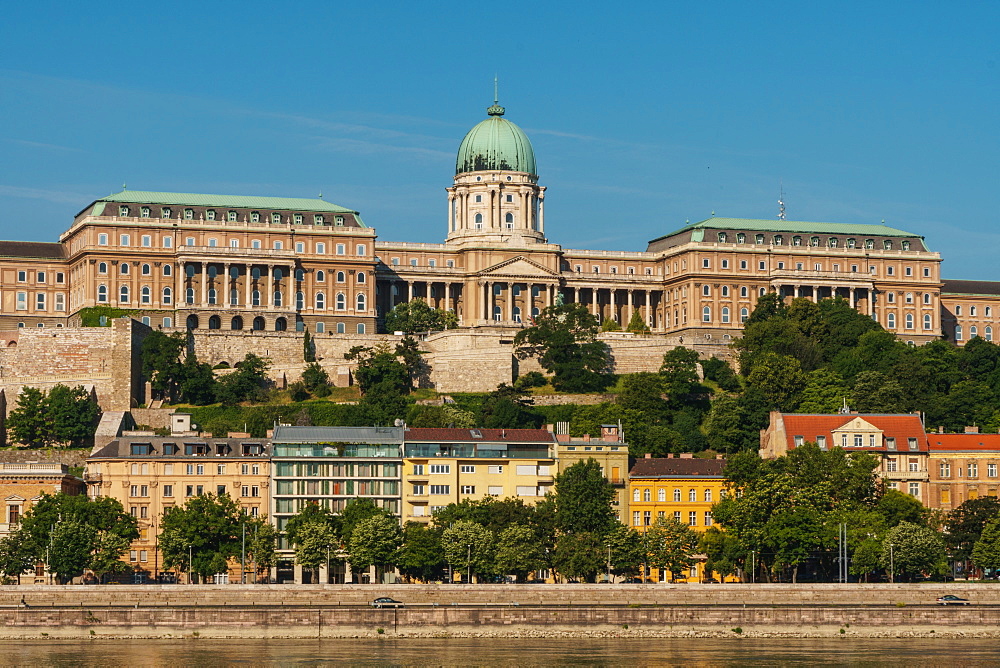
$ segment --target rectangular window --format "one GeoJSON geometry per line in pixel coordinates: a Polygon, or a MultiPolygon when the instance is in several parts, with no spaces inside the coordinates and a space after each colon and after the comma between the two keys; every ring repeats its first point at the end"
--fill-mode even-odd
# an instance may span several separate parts
{"type": "Polygon", "coordinates": [[[894,450],[896,449],[896,445],[895,438],[893,437],[887,437],[886,440],[886,445],[889,450],[894,450]]]}
{"type": "Polygon", "coordinates": [[[446,464],[431,464],[430,467],[430,474],[450,474],[450,465],[446,464]]]}
{"type": "Polygon", "coordinates": [[[897,472],[897,459],[888,459],[886,462],[886,472],[897,472]]]}
{"type": "Polygon", "coordinates": [[[321,242],[317,242],[315,247],[316,249],[316,253],[319,254],[325,254],[325,243],[321,242]]]}
{"type": "Polygon", "coordinates": [[[27,292],[16,292],[16,310],[27,310],[27,292]]]}
{"type": "Polygon", "coordinates": [[[911,438],[913,437],[909,438],[908,439],[908,444],[909,450],[917,450],[918,448],[918,442],[917,438],[911,438]]]}
{"type": "Polygon", "coordinates": [[[689,511],[688,526],[697,526],[697,511],[689,511]]]}
{"type": "Polygon", "coordinates": [[[450,485],[430,485],[430,493],[433,495],[445,495],[450,494],[450,485]]]}
{"type": "Polygon", "coordinates": [[[708,527],[712,525],[712,515],[711,511],[704,511],[704,526],[708,527]]]}
{"type": "MultiPolygon", "coordinates": [[[[174,463],[165,463],[164,466],[164,471],[163,471],[165,475],[173,475],[174,471],[174,463]]],[[[164,454],[174,454],[176,451],[176,445],[170,444],[166,444],[164,448],[164,454]],[[170,452],[166,452],[169,447],[171,450],[170,452]]]]}
{"type": "Polygon", "coordinates": [[[226,465],[224,464],[218,464],[217,467],[217,474],[220,475],[224,475],[226,472],[226,465]]]}
{"type": "Polygon", "coordinates": [[[475,494],[475,486],[471,485],[462,485],[460,489],[461,489],[461,494],[475,494]]]}
{"type": "Polygon", "coordinates": [[[652,519],[652,515],[651,511],[643,511],[643,526],[650,526],[652,519]]]}
{"type": "Polygon", "coordinates": [[[939,473],[940,477],[946,478],[950,477],[950,463],[946,462],[941,462],[939,465],[939,473]]]}
{"type": "Polygon", "coordinates": [[[533,465],[516,465],[516,474],[520,476],[521,475],[536,475],[537,471],[537,467],[533,465]]]}
{"type": "Polygon", "coordinates": [[[126,234],[122,234],[121,236],[120,234],[120,241],[119,245],[122,246],[129,246],[130,244],[130,235],[126,234]]]}
{"type": "Polygon", "coordinates": [[[978,478],[978,463],[969,463],[967,469],[968,474],[967,477],[970,478],[978,478]]]}
{"type": "Polygon", "coordinates": [[[633,525],[636,526],[640,526],[640,512],[638,511],[633,511],[633,525]]]}
{"type": "Polygon", "coordinates": [[[344,255],[346,252],[346,248],[345,244],[339,243],[341,244],[336,244],[336,254],[339,255],[344,255]]]}
{"type": "Polygon", "coordinates": [[[173,497],[173,485],[165,484],[163,487],[163,497],[173,497]]]}
{"type": "Polygon", "coordinates": [[[516,495],[519,497],[538,496],[538,491],[536,487],[532,486],[516,486],[516,495]]]}
{"type": "Polygon", "coordinates": [[[987,466],[987,477],[997,477],[997,463],[989,463],[987,466]]]}
{"type": "Polygon", "coordinates": [[[920,494],[919,483],[911,482],[908,487],[909,494],[915,497],[919,497],[920,494]]]}
{"type": "Polygon", "coordinates": [[[476,469],[475,465],[461,465],[460,470],[461,473],[475,473],[475,469],[476,469]]]}
{"type": "Polygon", "coordinates": [[[98,235],[98,244],[104,246],[108,245],[108,236],[106,233],[102,233],[98,235]]]}
{"type": "Polygon", "coordinates": [[[425,465],[421,464],[414,464],[413,467],[413,475],[425,475],[425,465]]]}
{"type": "Polygon", "coordinates": [[[426,486],[422,484],[415,484],[412,488],[413,495],[420,496],[426,495],[426,486]]]}
{"type": "Polygon", "coordinates": [[[144,247],[151,247],[152,243],[151,235],[141,235],[141,245],[144,247]]]}
{"type": "Polygon", "coordinates": [[[503,465],[488,465],[488,474],[503,474],[503,465]]]}
{"type": "Polygon", "coordinates": [[[919,472],[919,463],[915,460],[910,460],[908,463],[908,472],[919,472]]]}

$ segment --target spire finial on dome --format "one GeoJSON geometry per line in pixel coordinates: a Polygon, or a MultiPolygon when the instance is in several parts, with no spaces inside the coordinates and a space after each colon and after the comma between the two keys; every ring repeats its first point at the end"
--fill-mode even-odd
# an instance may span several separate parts
{"type": "Polygon", "coordinates": [[[488,116],[503,116],[505,112],[504,107],[500,106],[498,102],[498,78],[495,74],[494,81],[494,104],[487,109],[488,116]]]}

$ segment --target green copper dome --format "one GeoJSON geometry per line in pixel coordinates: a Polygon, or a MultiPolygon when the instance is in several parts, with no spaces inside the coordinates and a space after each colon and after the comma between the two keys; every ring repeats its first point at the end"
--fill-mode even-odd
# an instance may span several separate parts
{"type": "Polygon", "coordinates": [[[534,153],[530,142],[524,132],[515,124],[503,118],[504,108],[495,103],[487,109],[489,117],[478,124],[469,131],[461,143],[458,153],[456,167],[456,174],[475,171],[498,170],[525,172],[533,175],[537,174],[534,153]]]}

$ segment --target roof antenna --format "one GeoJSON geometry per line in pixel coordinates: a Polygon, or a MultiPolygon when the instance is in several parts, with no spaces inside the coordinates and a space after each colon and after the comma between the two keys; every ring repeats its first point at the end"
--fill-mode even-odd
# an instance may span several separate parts
{"type": "Polygon", "coordinates": [[[488,116],[503,116],[505,111],[503,107],[499,105],[498,98],[498,76],[495,74],[494,81],[494,101],[492,106],[487,109],[488,116]]]}
{"type": "Polygon", "coordinates": [[[494,105],[498,105],[498,77],[495,73],[494,82],[494,105]]]}
{"type": "Polygon", "coordinates": [[[778,201],[779,207],[778,220],[785,220],[785,208],[783,188],[783,184],[781,180],[779,180],[779,197],[778,201]]]}

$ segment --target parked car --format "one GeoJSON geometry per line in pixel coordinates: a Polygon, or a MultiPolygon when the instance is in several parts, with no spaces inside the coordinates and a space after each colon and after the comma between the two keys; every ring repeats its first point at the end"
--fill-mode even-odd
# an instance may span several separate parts
{"type": "Polygon", "coordinates": [[[969,605],[969,600],[952,595],[949,594],[938,598],[936,600],[939,605],[969,605]]]}
{"type": "Polygon", "coordinates": [[[380,597],[375,599],[371,602],[371,606],[375,608],[400,608],[405,607],[403,603],[392,598],[388,597],[380,597]]]}

